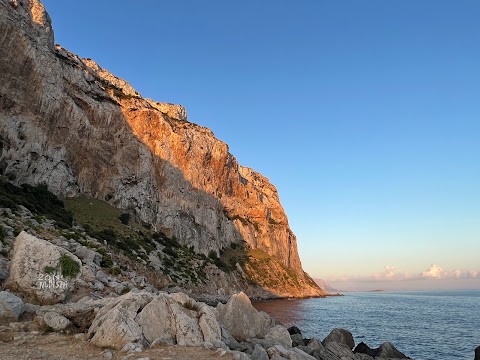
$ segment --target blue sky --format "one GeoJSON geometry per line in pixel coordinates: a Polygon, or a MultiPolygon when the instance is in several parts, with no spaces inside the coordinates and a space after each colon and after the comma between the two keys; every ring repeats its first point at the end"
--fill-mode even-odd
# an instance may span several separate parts
{"type": "Polygon", "coordinates": [[[185,105],[191,121],[211,128],[218,138],[226,142],[241,164],[251,167],[268,177],[277,187],[293,231],[297,234],[300,254],[304,267],[310,274],[347,287],[347,281],[367,282],[394,268],[397,277],[411,281],[435,265],[444,269],[443,283],[453,287],[480,287],[480,277],[474,276],[462,282],[453,280],[452,271],[480,271],[480,233],[480,21],[480,2],[470,0],[370,1],[206,1],[84,1],[74,3],[56,0],[45,0],[45,5],[53,20],[56,42],[83,57],[91,57],[102,66],[128,81],[145,97],[185,105]]]}

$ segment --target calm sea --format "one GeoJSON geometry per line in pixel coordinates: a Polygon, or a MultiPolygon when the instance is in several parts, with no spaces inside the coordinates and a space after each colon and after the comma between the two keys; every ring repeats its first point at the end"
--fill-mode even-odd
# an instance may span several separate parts
{"type": "Polygon", "coordinates": [[[334,327],[344,328],[352,332],[357,344],[362,341],[372,347],[378,347],[382,342],[390,341],[401,351],[416,360],[472,360],[474,356],[474,349],[480,345],[480,291],[397,292],[347,293],[341,297],[331,297],[323,299],[283,300],[262,302],[254,304],[257,309],[265,311],[287,326],[297,325],[305,337],[314,337],[323,340],[334,327]]]}

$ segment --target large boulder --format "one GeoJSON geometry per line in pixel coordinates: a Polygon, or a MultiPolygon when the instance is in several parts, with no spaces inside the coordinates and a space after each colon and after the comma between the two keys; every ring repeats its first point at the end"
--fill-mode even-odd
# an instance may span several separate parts
{"type": "Polygon", "coordinates": [[[288,330],[291,336],[292,335],[297,334],[302,335],[302,334],[301,330],[297,327],[296,326],[292,326],[288,328],[288,330]]]}
{"type": "Polygon", "coordinates": [[[178,293],[174,294],[160,294],[149,303],[145,307],[138,315],[135,320],[141,327],[146,340],[150,343],[154,341],[159,341],[163,343],[193,346],[198,346],[206,342],[219,346],[222,340],[222,334],[220,326],[217,320],[213,309],[204,303],[198,303],[184,294],[178,293]]]}
{"type": "Polygon", "coordinates": [[[297,348],[292,348],[288,349],[280,345],[276,345],[269,348],[268,347],[267,352],[270,358],[270,359],[279,358],[283,358],[291,360],[316,360],[316,358],[308,354],[297,348]]]}
{"type": "Polygon", "coordinates": [[[290,337],[292,341],[292,346],[296,347],[297,346],[303,346],[304,344],[304,340],[302,335],[300,334],[291,334],[290,337]]]}
{"type": "Polygon", "coordinates": [[[170,304],[172,300],[163,295],[159,295],[159,296],[146,305],[140,313],[136,317],[136,321],[142,329],[146,340],[151,343],[159,339],[166,344],[175,344],[176,340],[175,324],[175,320],[172,315],[170,308],[170,304]],[[155,322],[151,320],[155,318],[155,322]]]}
{"type": "Polygon", "coordinates": [[[330,333],[322,342],[323,345],[326,346],[330,343],[334,342],[346,345],[351,349],[355,348],[355,343],[352,334],[348,331],[344,329],[338,328],[334,328],[330,333]]]}
{"type": "Polygon", "coordinates": [[[90,337],[93,344],[100,347],[106,347],[116,349],[122,349],[127,343],[138,343],[143,342],[143,336],[141,326],[134,320],[138,313],[152,300],[153,296],[148,293],[128,293],[123,296],[114,299],[100,310],[94,320],[88,332],[88,336],[90,337]]]}
{"type": "Polygon", "coordinates": [[[268,354],[264,348],[260,345],[258,344],[256,344],[253,351],[251,355],[251,359],[254,360],[269,360],[268,354]]]}
{"type": "Polygon", "coordinates": [[[56,312],[50,311],[46,312],[43,318],[44,321],[47,326],[56,331],[60,331],[65,329],[71,325],[71,321],[62,315],[56,312]]]}
{"type": "Polygon", "coordinates": [[[16,321],[21,315],[24,312],[25,306],[22,299],[11,293],[6,291],[0,291],[0,324],[7,324],[10,322],[16,321]]]}
{"type": "Polygon", "coordinates": [[[101,255],[97,252],[82,245],[77,245],[74,251],[75,255],[81,259],[82,259],[84,263],[89,264],[93,264],[97,266],[98,267],[100,267],[102,259],[102,255],[101,255]]]}
{"type": "Polygon", "coordinates": [[[373,349],[369,347],[366,343],[362,342],[361,342],[355,347],[354,352],[354,353],[358,353],[370,355],[368,356],[372,357],[376,357],[378,352],[378,349],[373,349]]]}
{"type": "Polygon", "coordinates": [[[22,231],[15,240],[9,276],[5,283],[5,287],[14,291],[22,294],[22,297],[30,302],[40,304],[54,304],[63,301],[73,289],[76,281],[81,275],[81,271],[82,263],[77,257],[66,250],[53,244],[22,231]]]}
{"type": "Polygon", "coordinates": [[[100,299],[96,300],[88,299],[81,299],[79,302],[62,304],[58,304],[40,307],[36,312],[37,315],[45,318],[45,315],[49,312],[54,312],[59,314],[70,320],[73,325],[78,328],[79,331],[86,332],[91,325],[99,309],[109,303],[110,299],[100,299]]]}
{"type": "Polygon", "coordinates": [[[336,342],[331,342],[326,345],[326,350],[330,351],[342,359],[345,358],[353,359],[354,358],[354,354],[350,348],[349,349],[348,345],[336,342]]]}
{"type": "Polygon", "coordinates": [[[217,307],[220,321],[228,332],[237,340],[242,341],[246,341],[252,338],[263,338],[268,331],[268,329],[274,325],[273,319],[267,314],[263,312],[259,312],[253,307],[249,298],[242,292],[232,295],[226,304],[218,304],[217,307]]]}
{"type": "Polygon", "coordinates": [[[321,348],[323,349],[324,347],[322,343],[317,339],[316,338],[312,338],[307,342],[307,346],[313,349],[314,350],[321,348]]]}
{"type": "Polygon", "coordinates": [[[200,316],[198,319],[199,326],[203,334],[204,341],[212,343],[215,346],[219,345],[219,341],[220,343],[222,338],[222,333],[221,328],[216,316],[215,310],[211,307],[206,304],[202,303],[198,303],[197,311],[200,316]]]}
{"type": "Polygon", "coordinates": [[[292,347],[292,340],[290,336],[289,332],[285,327],[280,325],[276,325],[268,331],[268,332],[265,336],[265,340],[269,340],[274,342],[285,347],[292,347]]]}
{"type": "Polygon", "coordinates": [[[184,294],[173,294],[161,293],[156,295],[146,292],[132,292],[111,300],[99,310],[88,332],[91,342],[97,346],[121,349],[130,344],[148,345],[153,343],[174,344],[189,346],[198,346],[208,343],[218,347],[225,346],[222,342],[222,334],[220,326],[216,318],[214,309],[202,303],[198,303],[184,294]]]}
{"type": "Polygon", "coordinates": [[[343,360],[345,359],[341,359],[341,357],[331,351],[331,350],[324,347],[322,347],[313,351],[312,355],[315,359],[320,360],[343,360]]]}
{"type": "Polygon", "coordinates": [[[407,356],[395,348],[393,344],[389,342],[385,342],[380,345],[376,357],[379,358],[386,358],[405,359],[409,359],[407,356]]]}
{"type": "Polygon", "coordinates": [[[475,351],[475,356],[474,360],[480,360],[480,346],[476,348],[475,351]]]}

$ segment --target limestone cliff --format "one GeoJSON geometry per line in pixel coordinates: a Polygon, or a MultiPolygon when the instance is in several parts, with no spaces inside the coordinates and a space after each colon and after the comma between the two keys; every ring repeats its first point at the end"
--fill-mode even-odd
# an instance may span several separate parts
{"type": "MultiPolygon", "coordinates": [[[[125,81],[115,76],[89,59],[82,59],[55,44],[51,22],[42,4],[36,0],[0,0],[0,172],[18,184],[25,183],[33,184],[46,183],[51,190],[64,198],[84,194],[108,201],[117,207],[129,211],[142,221],[202,253],[225,248],[234,243],[246,242],[250,248],[260,249],[275,258],[303,279],[304,275],[298,254],[295,236],[290,229],[276,189],[266,178],[250,169],[239,165],[224,142],[218,140],[210,130],[187,121],[186,110],[181,106],[144,99],[125,81]]],[[[319,295],[321,291],[306,280],[303,295],[319,295]]]]}

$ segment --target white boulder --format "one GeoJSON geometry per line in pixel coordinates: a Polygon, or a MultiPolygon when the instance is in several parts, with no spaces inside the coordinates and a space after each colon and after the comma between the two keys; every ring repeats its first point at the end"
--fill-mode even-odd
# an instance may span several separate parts
{"type": "Polygon", "coordinates": [[[263,338],[267,333],[269,328],[273,326],[274,322],[269,315],[263,312],[258,312],[251,304],[251,302],[247,295],[242,292],[238,293],[239,294],[232,295],[226,304],[219,304],[217,307],[220,321],[228,332],[237,340],[242,341],[246,341],[252,338],[263,338]]]}
{"type": "Polygon", "coordinates": [[[6,281],[5,287],[13,291],[21,293],[24,298],[30,302],[41,304],[53,304],[63,301],[72,290],[76,281],[81,275],[81,262],[77,257],[66,250],[53,244],[22,231],[16,238],[11,261],[9,277],[6,281]]]}

